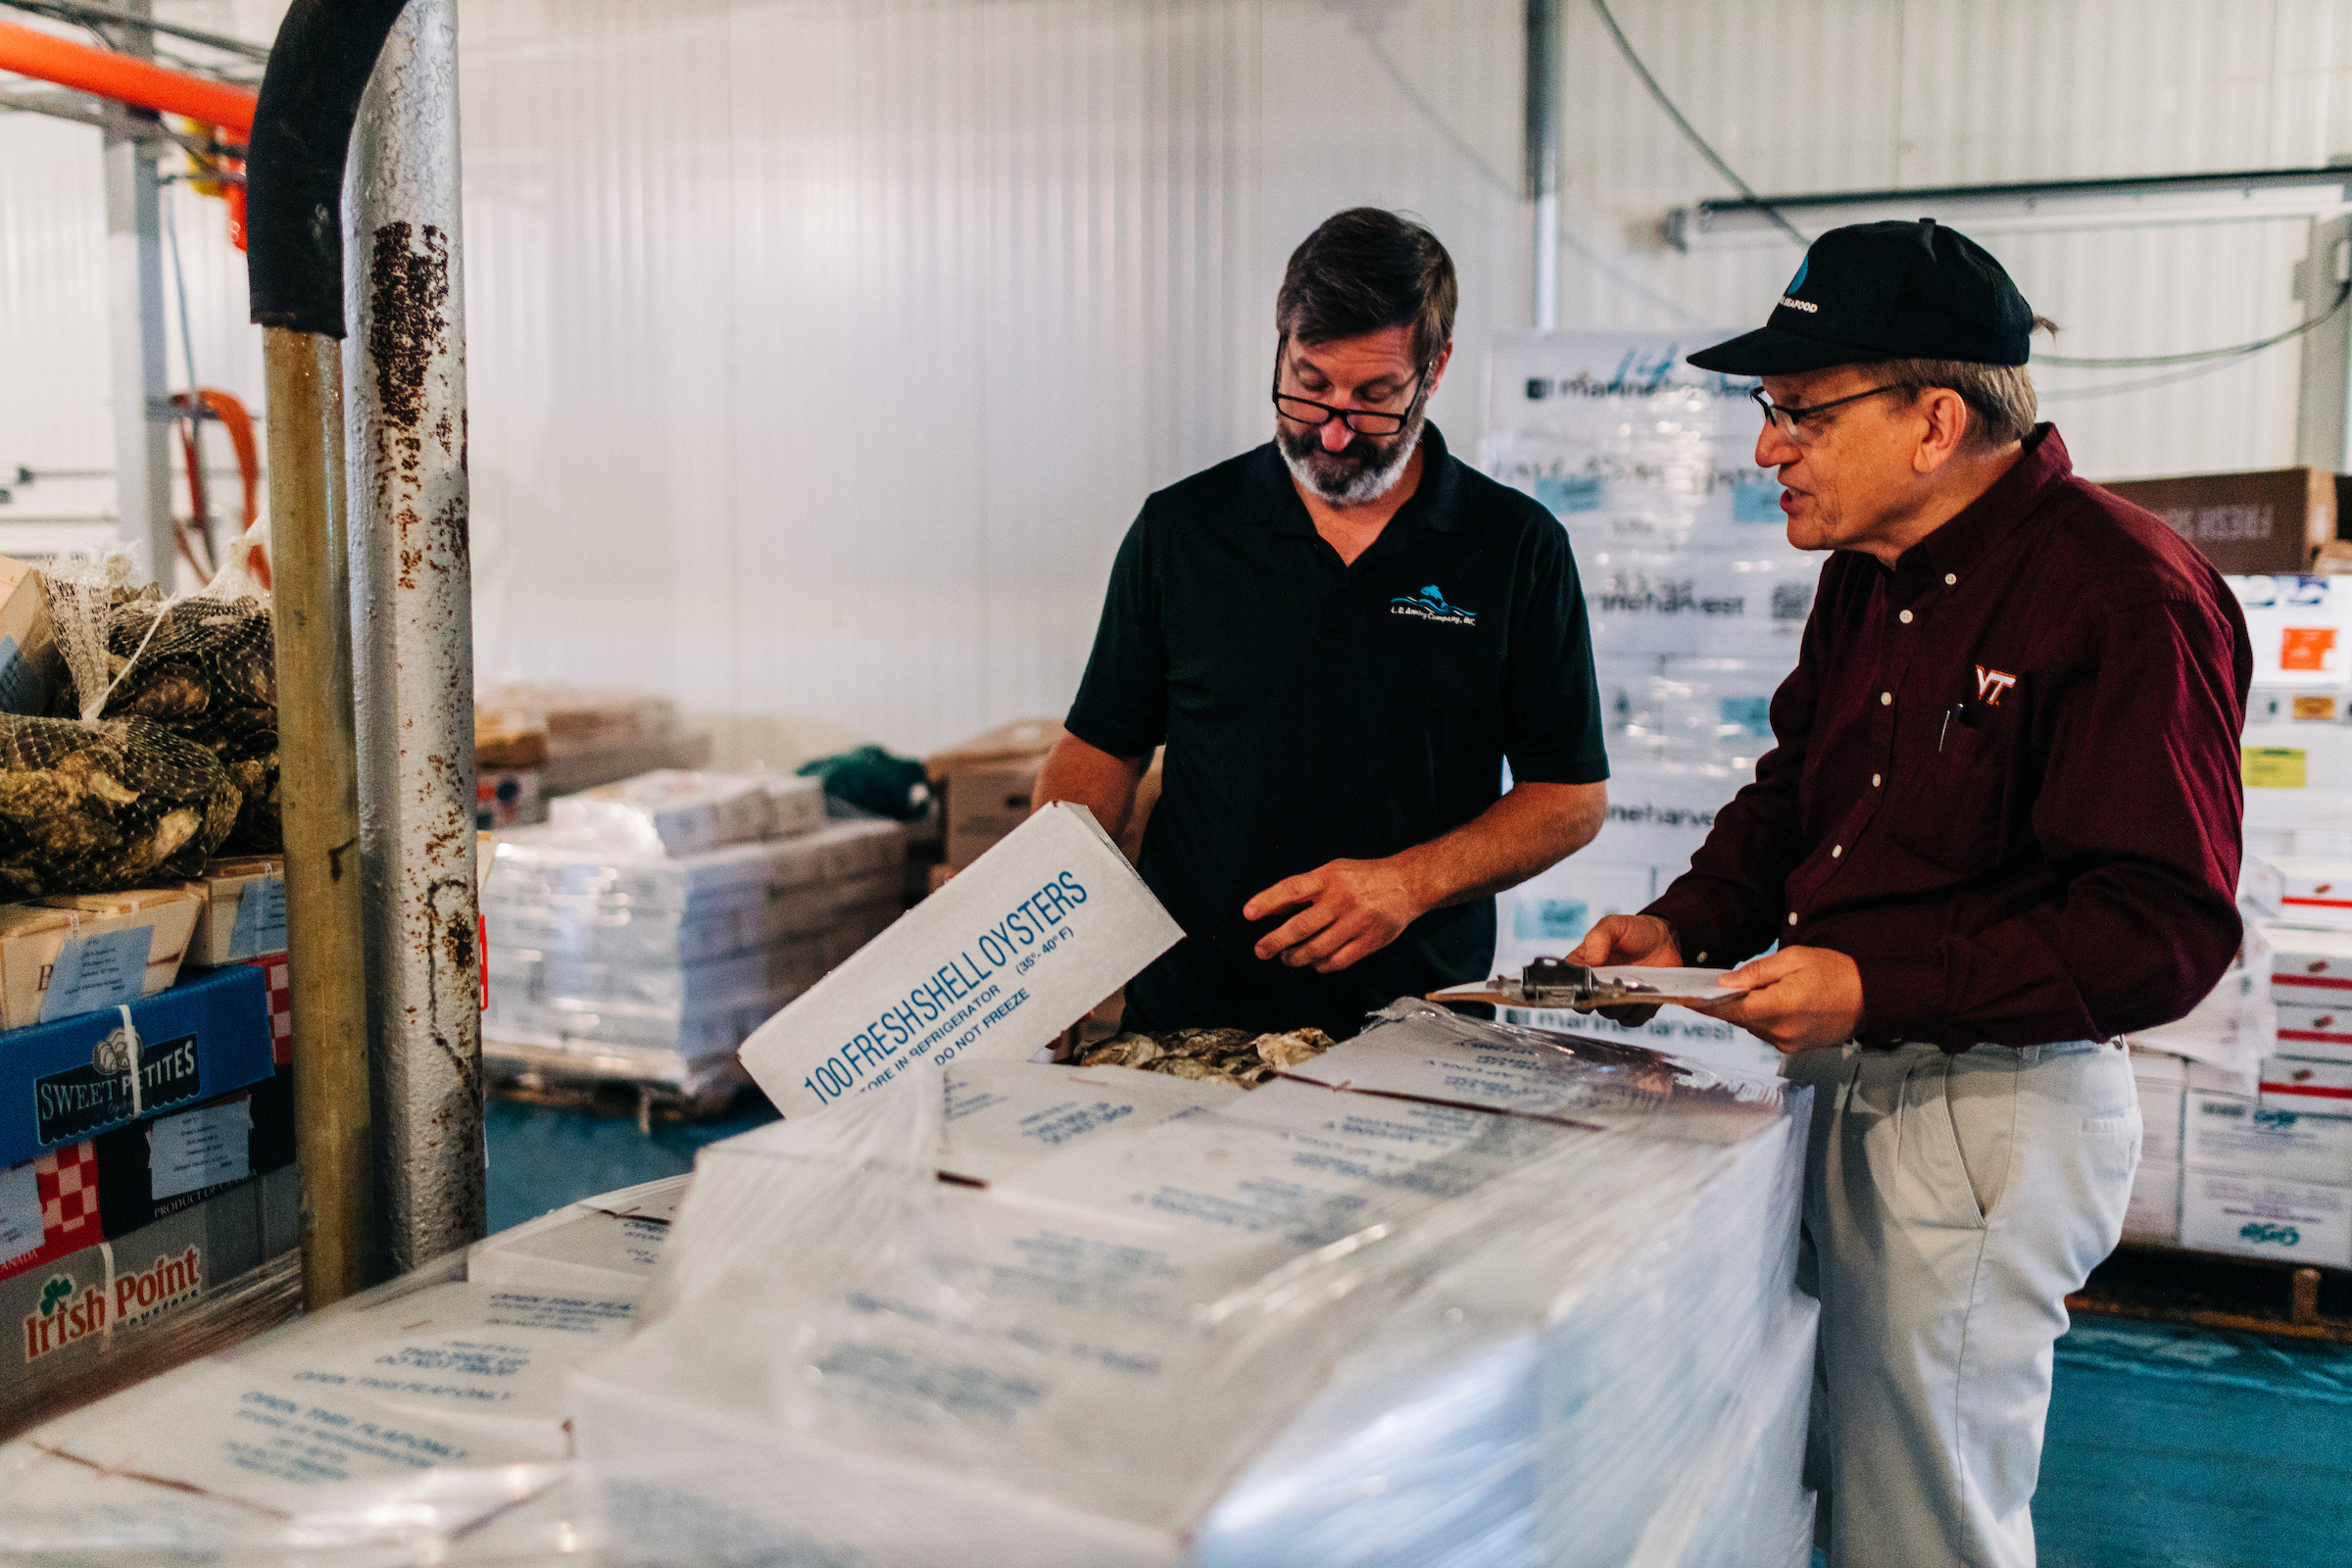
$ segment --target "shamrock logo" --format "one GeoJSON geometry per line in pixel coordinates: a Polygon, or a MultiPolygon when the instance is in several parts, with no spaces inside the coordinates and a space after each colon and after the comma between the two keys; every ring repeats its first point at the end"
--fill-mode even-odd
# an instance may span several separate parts
{"type": "Polygon", "coordinates": [[[43,1317],[51,1316],[74,1293],[74,1282],[69,1276],[57,1276],[46,1282],[41,1295],[40,1310],[43,1317]]]}

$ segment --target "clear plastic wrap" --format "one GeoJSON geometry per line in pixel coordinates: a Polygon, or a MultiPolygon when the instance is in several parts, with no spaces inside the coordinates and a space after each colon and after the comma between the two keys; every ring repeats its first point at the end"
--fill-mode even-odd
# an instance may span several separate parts
{"type": "Polygon", "coordinates": [[[1811,1499],[1798,1483],[1815,1310],[1792,1285],[1806,1100],[1775,1081],[1710,1073],[1636,1048],[1573,1042],[1400,1004],[1316,1063],[1397,1086],[1383,1094],[1284,1081],[1248,1093],[1118,1070],[968,1063],[710,1148],[673,1218],[674,1183],[572,1206],[352,1302],[46,1428],[0,1452],[0,1555],[85,1562],[1011,1565],[1796,1565],[1808,1557],[1811,1499]],[[288,1446],[325,1451],[318,1474],[278,1462],[288,1446]]]}
{"type": "MultiPolygon", "coordinates": [[[[486,1034],[494,1045],[576,1054],[582,1072],[669,1081],[691,1072],[692,1064],[733,1052],[760,1025],[900,913],[906,831],[895,821],[843,821],[784,839],[736,843],[694,854],[672,855],[639,798],[743,812],[752,800],[762,822],[772,822],[774,807],[764,782],[705,791],[697,774],[680,776],[590,806],[547,827],[503,834],[482,902],[488,937],[486,1034]]],[[[673,838],[702,830],[671,821],[673,838]]]]}

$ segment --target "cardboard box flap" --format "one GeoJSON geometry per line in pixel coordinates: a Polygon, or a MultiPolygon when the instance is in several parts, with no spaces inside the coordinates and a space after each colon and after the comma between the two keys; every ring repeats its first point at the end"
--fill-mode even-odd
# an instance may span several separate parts
{"type": "Polygon", "coordinates": [[[843,961],[833,972],[760,1027],[741,1049],[743,1065],[787,1115],[808,1112],[896,1078],[902,1068],[922,1057],[943,1064],[961,1056],[1018,1060],[1034,1054],[1184,936],[1086,808],[1059,802],[1036,813],[958,876],[843,961]]]}

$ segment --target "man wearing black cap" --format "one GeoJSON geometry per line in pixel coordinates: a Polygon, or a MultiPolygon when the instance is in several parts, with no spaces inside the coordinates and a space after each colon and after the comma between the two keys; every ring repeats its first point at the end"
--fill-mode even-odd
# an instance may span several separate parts
{"type": "Polygon", "coordinates": [[[2237,602],[2210,565],[2152,515],[2075,476],[2056,428],[2039,423],[2026,363],[2035,318],[1996,260],[1965,237],[1925,220],[1838,228],[1815,241],[1764,327],[1690,357],[1700,368],[1762,377],[1758,465],[1778,468],[1791,543],[1830,551],[1799,659],[1770,709],[1777,745],[1718,819],[1689,871],[1641,915],[1607,917],[1576,952],[1577,962],[1728,963],[1781,945],[1728,977],[1745,993],[1715,1010],[1787,1053],[1787,1075],[1815,1089],[1799,1277],[1822,1302],[1809,1473],[1832,1564],[2032,1564],[2031,1507],[2063,1301],[2118,1241],[2141,1135],[2124,1033],[2180,1017],[2216,984],[2241,940],[2234,903],[2242,808],[2237,745],[2252,662],[2237,602]]]}

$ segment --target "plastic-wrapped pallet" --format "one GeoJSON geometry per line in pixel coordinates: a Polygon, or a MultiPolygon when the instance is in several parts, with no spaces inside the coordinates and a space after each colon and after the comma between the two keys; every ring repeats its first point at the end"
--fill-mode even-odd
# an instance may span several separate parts
{"type": "Polygon", "coordinates": [[[1804,1102],[1775,1081],[1722,1077],[1639,1050],[1565,1042],[1403,1003],[1287,1081],[1135,1128],[1113,1124],[977,1184],[937,1179],[951,1100],[932,1074],[709,1150],[670,1238],[645,1328],[575,1377],[573,1424],[584,1459],[640,1475],[631,1507],[645,1520],[698,1520],[743,1556],[886,1564],[1803,1563],[1811,1506],[1797,1480],[1810,1376],[1813,1305],[1792,1287],[1804,1102]]]}
{"type": "MultiPolygon", "coordinates": [[[[684,1081],[702,1064],[728,1056],[752,1031],[897,916],[904,876],[905,829],[879,818],[837,821],[792,837],[734,843],[693,854],[665,853],[662,835],[626,787],[614,798],[547,825],[502,835],[482,903],[489,940],[486,1036],[492,1045],[560,1054],[585,1073],[632,1079],[684,1081]]],[[[672,784],[651,799],[692,803],[695,817],[668,824],[678,842],[727,828],[719,808],[767,824],[783,808],[763,782],[740,790],[672,784]]]]}

